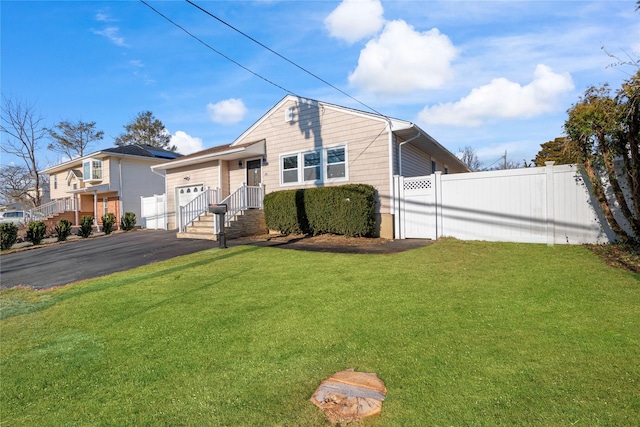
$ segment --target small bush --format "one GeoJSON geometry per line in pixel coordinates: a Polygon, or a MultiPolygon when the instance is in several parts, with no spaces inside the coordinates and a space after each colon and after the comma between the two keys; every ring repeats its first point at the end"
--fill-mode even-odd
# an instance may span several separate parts
{"type": "Polygon", "coordinates": [[[18,228],[15,224],[11,223],[2,223],[0,226],[0,250],[7,250],[11,248],[15,244],[17,240],[18,228]]]}
{"type": "Polygon", "coordinates": [[[127,231],[129,231],[135,228],[136,222],[136,218],[135,213],[131,212],[125,212],[124,216],[121,219],[120,225],[122,230],[127,231]]]}
{"type": "Polygon", "coordinates": [[[66,241],[68,237],[71,233],[72,228],[72,224],[69,220],[62,218],[55,227],[55,230],[57,234],[57,241],[59,242],[66,241]]]}
{"type": "Polygon", "coordinates": [[[78,231],[78,236],[83,238],[87,238],[91,235],[93,231],[93,227],[94,217],[91,215],[85,215],[81,217],[80,223],[80,227],[78,231]]]}
{"type": "Polygon", "coordinates": [[[46,233],[46,224],[42,221],[32,221],[28,223],[28,228],[26,232],[26,240],[31,242],[33,245],[37,245],[41,244],[45,237],[46,233]]]}
{"type": "Polygon", "coordinates": [[[101,219],[102,221],[103,232],[107,235],[111,234],[116,220],[115,214],[111,213],[106,213],[108,214],[103,215],[101,219]]]}

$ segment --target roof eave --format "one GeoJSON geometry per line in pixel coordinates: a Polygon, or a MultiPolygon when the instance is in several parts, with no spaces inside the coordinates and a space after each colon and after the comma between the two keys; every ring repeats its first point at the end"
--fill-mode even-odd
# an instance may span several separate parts
{"type": "Polygon", "coordinates": [[[85,160],[96,158],[104,159],[109,157],[120,158],[134,158],[140,160],[146,160],[152,162],[168,162],[170,159],[161,158],[157,157],[141,156],[129,154],[115,153],[101,150],[84,156],[73,159],[68,161],[45,169],[39,172],[42,174],[50,174],[62,171],[64,171],[77,166],[81,166],[85,160]]]}
{"type": "Polygon", "coordinates": [[[169,162],[157,165],[151,167],[152,170],[167,170],[204,163],[205,162],[217,160],[229,160],[242,159],[253,155],[258,156],[262,156],[266,153],[265,148],[265,139],[252,144],[238,147],[231,147],[227,150],[202,155],[181,160],[182,159],[173,160],[169,162]]]}

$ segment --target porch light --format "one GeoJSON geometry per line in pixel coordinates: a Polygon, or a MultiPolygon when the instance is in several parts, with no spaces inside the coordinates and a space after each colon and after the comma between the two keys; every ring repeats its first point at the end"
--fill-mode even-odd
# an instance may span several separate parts
{"type": "Polygon", "coordinates": [[[238,165],[241,169],[243,167],[243,163],[241,159],[238,163],[238,165]]]}

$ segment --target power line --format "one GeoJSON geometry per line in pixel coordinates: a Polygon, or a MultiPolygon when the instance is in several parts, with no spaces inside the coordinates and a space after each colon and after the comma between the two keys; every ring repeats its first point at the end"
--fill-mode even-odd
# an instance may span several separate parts
{"type": "Polygon", "coordinates": [[[211,50],[224,58],[257,77],[278,88],[289,94],[295,95],[297,96],[294,92],[287,89],[264,77],[239,63],[211,46],[165,15],[153,7],[144,0],[139,1],[148,7],[160,16],[162,17],[175,26],[179,28],[184,32],[211,50]]]}
{"type": "Polygon", "coordinates": [[[355,98],[339,88],[305,68],[301,66],[272,49],[235,27],[201,7],[190,0],[185,0],[185,1],[216,20],[247,38],[267,50],[299,69],[334,89],[372,111],[381,116],[385,116],[373,108],[355,98]]]}

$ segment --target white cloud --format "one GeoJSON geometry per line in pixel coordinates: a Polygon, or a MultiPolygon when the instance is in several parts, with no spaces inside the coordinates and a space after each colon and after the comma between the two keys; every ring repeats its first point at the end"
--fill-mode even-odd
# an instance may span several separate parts
{"type": "Polygon", "coordinates": [[[379,0],[344,0],[332,13],[325,18],[324,23],[331,36],[336,38],[345,40],[349,43],[354,43],[362,39],[373,35],[380,30],[384,24],[383,12],[383,8],[379,0]]]}
{"type": "Polygon", "coordinates": [[[350,83],[367,91],[383,94],[403,94],[418,90],[438,88],[452,78],[451,62],[457,55],[457,50],[447,36],[442,34],[435,28],[425,32],[417,31],[403,20],[397,20],[387,23],[382,34],[376,39],[369,41],[361,52],[356,69],[349,76],[350,83]]]}
{"type": "Polygon", "coordinates": [[[241,99],[231,98],[219,102],[215,104],[209,103],[207,107],[211,120],[216,123],[225,124],[234,124],[240,122],[244,117],[248,110],[241,99]]]}
{"type": "Polygon", "coordinates": [[[112,22],[116,21],[115,19],[111,18],[111,17],[108,12],[104,11],[100,11],[96,13],[95,17],[96,21],[103,22],[112,22]]]}
{"type": "Polygon", "coordinates": [[[172,135],[171,144],[177,146],[177,152],[185,155],[199,151],[203,150],[203,144],[201,138],[193,137],[189,135],[183,131],[176,131],[174,135],[172,135]]]}
{"type": "Polygon", "coordinates": [[[94,30],[93,33],[101,36],[105,37],[115,44],[119,46],[127,46],[123,37],[119,35],[119,31],[120,31],[119,27],[108,27],[103,30],[97,31],[99,30],[94,30]]]}
{"type": "Polygon", "coordinates": [[[562,95],[574,89],[573,81],[569,73],[554,73],[547,65],[539,64],[536,68],[532,82],[524,86],[503,78],[496,78],[486,85],[473,89],[471,93],[457,102],[441,104],[423,109],[419,114],[419,120],[429,124],[441,124],[463,126],[480,126],[485,120],[495,118],[505,119],[528,118],[555,111],[559,106],[559,102],[562,95]]]}

